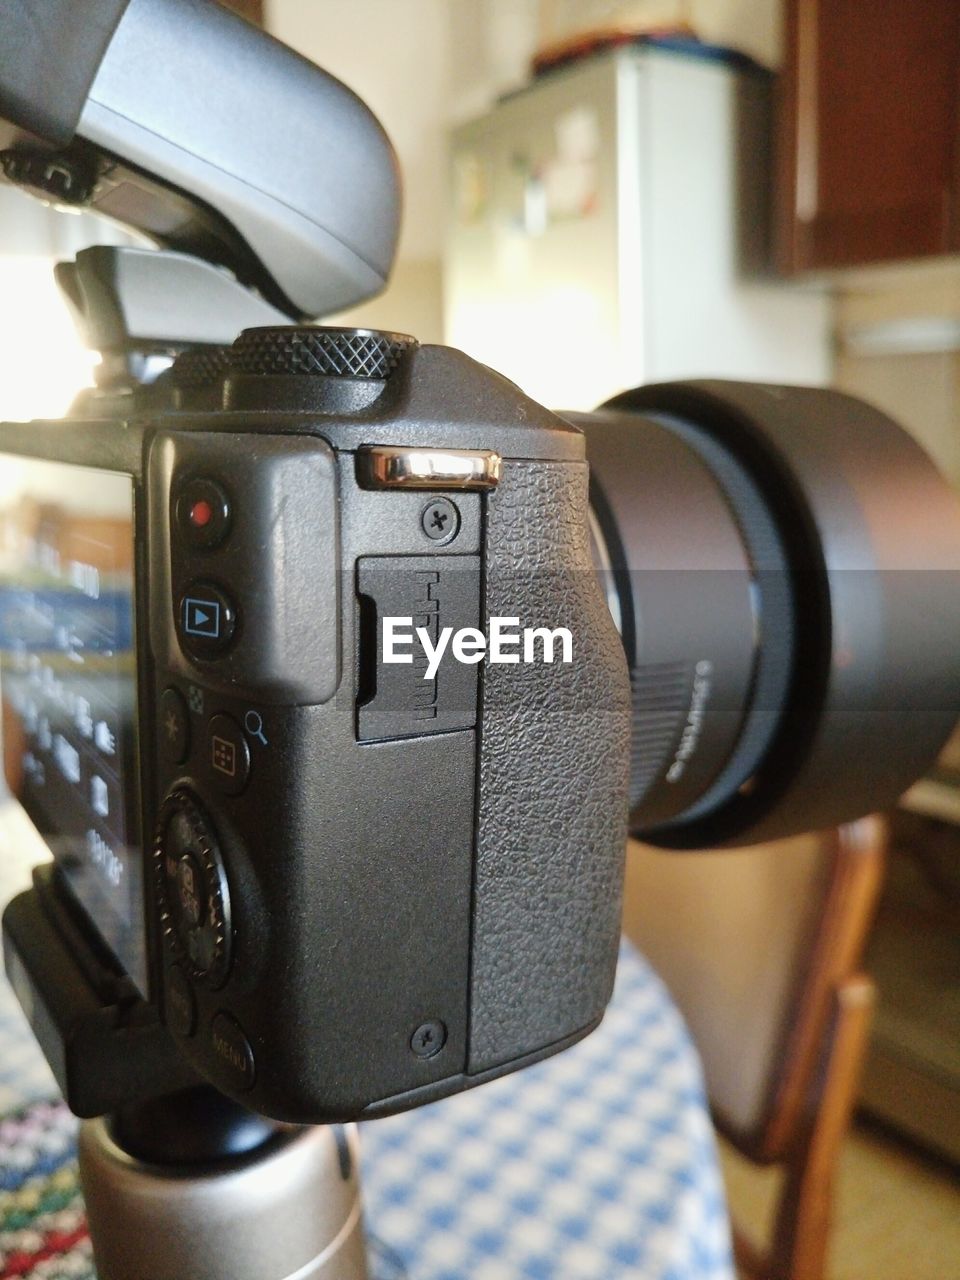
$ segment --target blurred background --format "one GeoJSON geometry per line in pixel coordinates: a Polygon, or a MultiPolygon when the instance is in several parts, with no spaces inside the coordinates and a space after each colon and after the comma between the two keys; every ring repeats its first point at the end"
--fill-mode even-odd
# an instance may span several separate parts
{"type": "MultiPolygon", "coordinates": [[[[398,262],[386,293],[339,319],[450,343],[496,367],[550,407],[587,409],[629,384],[701,375],[831,385],[870,399],[913,431],[955,483],[960,484],[960,8],[951,0],[567,0],[239,0],[232,6],[346,82],[374,108],[394,142],[405,179],[406,209],[398,262]]],[[[865,1065],[855,1064],[857,1122],[841,1144],[832,1276],[944,1280],[960,1273],[960,754],[955,746],[888,818],[892,836],[880,906],[864,930],[867,969],[880,993],[865,1065]]],[[[88,218],[47,213],[9,189],[0,189],[0,419],[60,415],[90,376],[92,357],[79,345],[53,283],[51,264],[85,245],[124,237],[88,218]]],[[[778,941],[800,929],[805,887],[765,873],[763,883],[735,877],[729,889],[761,905],[759,941],[713,940],[717,948],[741,948],[732,969],[715,952],[703,957],[730,992],[774,956],[778,941]]],[[[777,1175],[740,1158],[732,1142],[724,1150],[732,1208],[762,1235],[781,1190],[777,1175]]],[[[785,971],[784,990],[798,991],[823,960],[812,954],[785,971]]],[[[627,903],[643,946],[644,893],[627,903]]],[[[705,1031],[701,1049],[711,1085],[712,1047],[705,1031]]],[[[676,946],[688,956],[698,941],[677,931],[676,946]]],[[[768,1017],[793,1017],[787,998],[768,1017]]]]}

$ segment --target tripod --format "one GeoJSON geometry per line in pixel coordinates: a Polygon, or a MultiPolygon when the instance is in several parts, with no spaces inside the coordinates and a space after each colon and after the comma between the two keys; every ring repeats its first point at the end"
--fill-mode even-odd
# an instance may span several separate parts
{"type": "Polygon", "coordinates": [[[80,1171],[100,1280],[319,1280],[368,1280],[362,1224],[356,1131],[351,1127],[299,1128],[274,1124],[255,1116],[204,1085],[83,1123],[79,1141],[80,1171]]]}

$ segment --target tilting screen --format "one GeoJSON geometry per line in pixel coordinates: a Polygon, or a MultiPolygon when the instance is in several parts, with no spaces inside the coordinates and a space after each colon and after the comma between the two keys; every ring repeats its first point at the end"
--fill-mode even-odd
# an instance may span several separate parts
{"type": "Polygon", "coordinates": [[[142,853],[137,794],[133,486],[130,477],[66,464],[0,455],[0,681],[4,775],[10,792],[18,799],[44,838],[72,890],[123,967],[145,993],[147,982],[144,947],[142,853]]]}

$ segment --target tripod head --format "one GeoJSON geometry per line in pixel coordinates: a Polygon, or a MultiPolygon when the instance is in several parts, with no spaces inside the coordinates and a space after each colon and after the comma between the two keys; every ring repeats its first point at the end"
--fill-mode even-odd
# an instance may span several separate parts
{"type": "MultiPolygon", "coordinates": [[[[358,303],[383,289],[393,262],[400,218],[400,181],[392,146],[371,111],[344,84],[211,0],[11,0],[0,7],[0,162],[3,179],[54,205],[104,214],[167,249],[224,268],[276,310],[268,318],[254,306],[250,324],[316,317],[358,303]]],[[[149,305],[159,272],[130,257],[115,281],[149,305]]],[[[181,263],[159,269],[190,280],[191,312],[196,315],[196,294],[223,293],[214,273],[188,269],[181,263]]]]}

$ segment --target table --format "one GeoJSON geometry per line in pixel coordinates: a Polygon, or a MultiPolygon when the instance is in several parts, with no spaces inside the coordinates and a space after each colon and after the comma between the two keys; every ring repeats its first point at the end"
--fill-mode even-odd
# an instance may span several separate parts
{"type": "MultiPolygon", "coordinates": [[[[713,1135],[706,1109],[698,1060],[679,1016],[663,986],[639,954],[623,944],[615,995],[602,1027],[579,1045],[532,1068],[412,1113],[361,1125],[365,1213],[377,1280],[733,1280],[728,1223],[713,1135]]],[[[0,979],[0,1280],[92,1280],[93,1271],[74,1154],[75,1123],[58,1099],[54,1082],[7,985],[0,979]]],[[[26,884],[36,850],[23,836],[22,815],[10,813],[0,814],[0,903],[26,884]]]]}

